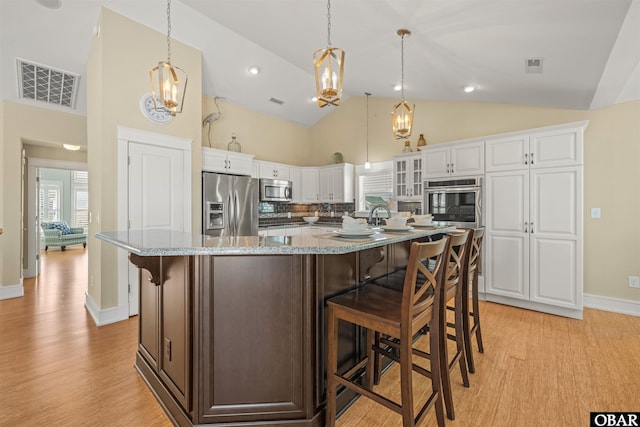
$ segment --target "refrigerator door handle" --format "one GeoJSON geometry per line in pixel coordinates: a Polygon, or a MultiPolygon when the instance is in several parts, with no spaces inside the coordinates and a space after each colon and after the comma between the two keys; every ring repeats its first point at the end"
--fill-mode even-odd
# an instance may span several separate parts
{"type": "Polygon", "coordinates": [[[238,236],[238,229],[239,227],[238,222],[238,218],[240,210],[239,202],[237,193],[234,195],[235,199],[234,209],[236,213],[234,218],[235,218],[234,232],[234,236],[238,236]]]}
{"type": "Polygon", "coordinates": [[[232,222],[235,217],[235,210],[232,201],[232,195],[230,194],[229,193],[227,205],[228,206],[227,213],[228,225],[228,229],[233,236],[234,233],[233,226],[234,226],[232,222]]]}

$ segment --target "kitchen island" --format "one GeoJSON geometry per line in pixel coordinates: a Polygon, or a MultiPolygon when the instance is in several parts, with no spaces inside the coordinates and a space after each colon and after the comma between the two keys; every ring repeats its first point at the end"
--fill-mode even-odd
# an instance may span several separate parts
{"type": "MultiPolygon", "coordinates": [[[[328,298],[364,285],[371,279],[384,280],[385,276],[406,266],[411,242],[427,240],[450,231],[454,227],[433,227],[398,233],[379,232],[371,236],[352,238],[339,237],[334,233],[306,236],[257,236],[213,237],[160,230],[148,231],[104,232],[95,237],[130,252],[130,261],[140,269],[139,343],[136,358],[136,367],[174,424],[184,426],[204,424],[235,426],[324,426],[326,330],[325,302],[328,298]]],[[[339,370],[343,373],[364,358],[366,353],[364,331],[354,325],[340,324],[339,370]]],[[[344,391],[338,396],[338,409],[345,408],[356,397],[352,392],[344,391]]]]}

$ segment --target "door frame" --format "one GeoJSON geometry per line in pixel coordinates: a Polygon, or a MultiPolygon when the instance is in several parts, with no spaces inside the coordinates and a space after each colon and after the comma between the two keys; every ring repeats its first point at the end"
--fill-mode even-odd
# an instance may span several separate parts
{"type": "MultiPolygon", "coordinates": [[[[117,126],[117,133],[118,142],[117,151],[117,230],[128,230],[129,218],[128,193],[129,182],[128,169],[129,143],[131,142],[180,150],[184,152],[183,160],[184,212],[184,231],[191,233],[192,191],[191,179],[192,163],[192,139],[163,134],[121,126],[117,126]]],[[[129,318],[129,296],[128,287],[129,283],[128,272],[129,265],[128,254],[126,250],[117,248],[118,303],[118,319],[125,319],[129,318]]]]}
{"type": "Polygon", "coordinates": [[[39,223],[38,212],[37,199],[31,196],[37,196],[36,192],[37,188],[36,184],[37,170],[42,168],[72,170],[88,171],[88,164],[83,162],[79,162],[31,157],[27,157],[27,178],[28,198],[26,202],[27,208],[26,216],[23,221],[27,229],[27,257],[26,268],[23,268],[23,277],[35,277],[40,273],[39,263],[36,256],[40,253],[39,223]],[[31,221],[36,218],[35,227],[31,221]]]}

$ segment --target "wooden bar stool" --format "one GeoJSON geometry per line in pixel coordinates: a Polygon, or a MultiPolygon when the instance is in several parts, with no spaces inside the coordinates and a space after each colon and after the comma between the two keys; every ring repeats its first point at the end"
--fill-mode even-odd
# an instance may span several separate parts
{"type": "Polygon", "coordinates": [[[444,325],[436,323],[443,318],[443,306],[436,304],[440,299],[439,284],[444,268],[444,254],[448,238],[436,242],[412,243],[402,293],[379,286],[369,285],[328,300],[328,348],[326,426],[335,426],[337,388],[340,384],[402,415],[403,427],[414,427],[423,420],[431,407],[435,407],[438,426],[443,427],[445,422],[441,391],[440,357],[442,353],[444,325]],[[401,382],[401,405],[373,391],[374,335],[377,332],[399,339],[401,382]],[[342,376],[337,373],[338,337],[338,323],[340,319],[367,328],[367,358],[342,376]],[[415,417],[413,399],[412,370],[431,378],[432,392],[415,417]],[[427,324],[431,326],[429,354],[413,348],[412,337],[427,324]],[[350,379],[352,375],[366,365],[365,385],[361,386],[350,379]],[[413,354],[430,360],[430,371],[412,363],[413,354]],[[435,271],[429,271],[424,263],[431,258],[436,258],[435,271]],[[420,283],[417,279],[419,270],[425,282],[420,283]],[[428,290],[435,289],[435,293],[428,290]]]}
{"type": "Polygon", "coordinates": [[[469,231],[465,230],[448,233],[448,241],[444,261],[444,271],[442,287],[443,291],[441,295],[442,299],[440,303],[446,308],[443,312],[444,317],[443,322],[449,328],[453,328],[453,334],[445,332],[445,341],[450,340],[456,342],[456,348],[451,360],[448,355],[447,345],[443,345],[441,357],[441,368],[443,395],[448,418],[454,421],[455,417],[450,378],[450,373],[458,362],[464,387],[469,387],[469,383],[465,353],[463,323],[464,318],[463,307],[463,290],[467,243],[469,231]],[[454,313],[454,322],[446,322],[446,309],[451,309],[454,313]],[[452,301],[453,305],[449,306],[452,301]]]}
{"type": "Polygon", "coordinates": [[[475,368],[472,347],[472,335],[475,334],[479,352],[483,354],[484,350],[481,333],[478,294],[478,275],[481,269],[481,257],[482,245],[484,234],[484,228],[470,230],[467,246],[467,257],[466,270],[464,274],[465,282],[463,288],[463,326],[466,358],[468,364],[469,372],[475,373],[475,368]],[[469,309],[469,288],[471,293],[472,312],[469,309]],[[470,317],[473,321],[473,325],[470,327],[470,317]]]}

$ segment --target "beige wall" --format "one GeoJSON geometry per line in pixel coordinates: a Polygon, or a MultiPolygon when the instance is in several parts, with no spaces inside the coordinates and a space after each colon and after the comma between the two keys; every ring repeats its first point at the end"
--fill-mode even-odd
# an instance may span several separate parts
{"type": "MultiPolygon", "coordinates": [[[[599,110],[587,111],[484,103],[421,101],[416,103],[413,134],[411,144],[414,151],[420,133],[424,133],[428,145],[583,120],[590,120],[585,133],[584,164],[584,291],[589,294],[640,301],[640,291],[627,287],[627,275],[640,275],[640,229],[636,226],[637,214],[640,210],[640,180],[637,175],[640,158],[640,101],[630,102],[599,110]],[[590,219],[590,207],[601,207],[602,219],[590,219]]],[[[363,163],[365,159],[366,135],[365,96],[348,100],[312,128],[311,138],[312,142],[311,158],[326,159],[335,151],[342,151],[346,162],[363,163]]],[[[401,152],[404,143],[394,140],[391,132],[390,113],[394,100],[369,98],[369,161],[384,161],[401,152]]]]}
{"type": "MultiPolygon", "coordinates": [[[[63,143],[86,146],[86,117],[30,105],[4,101],[3,106],[4,125],[2,129],[2,172],[3,180],[0,219],[5,232],[0,238],[0,249],[2,256],[2,266],[0,281],[1,286],[17,285],[21,283],[22,265],[20,253],[22,230],[22,154],[23,144],[30,143],[48,144],[51,148],[41,148],[40,153],[56,151],[62,152],[66,150],[55,150],[63,143]]],[[[74,155],[69,152],[68,157],[63,154],[57,154],[62,159],[76,161],[74,155]]]]}
{"type": "MultiPolygon", "coordinates": [[[[200,194],[202,93],[201,76],[201,52],[172,39],[172,62],[184,70],[189,78],[183,111],[168,124],[157,125],[144,118],[139,108],[140,99],[150,91],[149,70],[167,55],[166,36],[134,22],[108,9],[103,8],[99,19],[101,28],[100,39],[94,39],[87,68],[88,100],[88,156],[90,188],[90,209],[93,219],[89,227],[90,236],[102,231],[112,231],[117,229],[117,127],[121,126],[192,139],[192,183],[193,194],[200,194]]],[[[102,309],[118,306],[117,285],[116,250],[112,245],[101,243],[94,238],[90,237],[89,266],[89,294],[102,309]]],[[[200,202],[198,196],[193,202],[193,212],[192,223],[195,231],[200,228],[200,202]]]]}
{"type": "MultiPolygon", "coordinates": [[[[217,100],[222,116],[211,125],[210,134],[211,148],[226,149],[232,133],[236,133],[238,142],[241,144],[243,152],[255,155],[255,159],[299,165],[307,164],[310,158],[310,129],[299,125],[232,104],[223,100],[217,100]]],[[[212,97],[203,96],[203,117],[217,110],[212,97]]],[[[202,130],[202,146],[209,147],[209,126],[205,125],[202,130]]]]}

